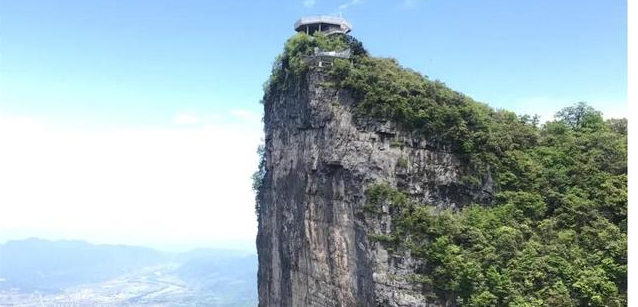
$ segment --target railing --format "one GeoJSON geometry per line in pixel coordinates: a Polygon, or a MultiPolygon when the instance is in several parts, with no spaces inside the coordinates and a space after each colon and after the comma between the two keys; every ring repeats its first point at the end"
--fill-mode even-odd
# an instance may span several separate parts
{"type": "Polygon", "coordinates": [[[314,48],[314,55],[312,56],[320,57],[324,56],[327,57],[346,58],[350,58],[351,54],[351,49],[349,48],[345,50],[339,51],[322,51],[318,48],[314,48]]]}

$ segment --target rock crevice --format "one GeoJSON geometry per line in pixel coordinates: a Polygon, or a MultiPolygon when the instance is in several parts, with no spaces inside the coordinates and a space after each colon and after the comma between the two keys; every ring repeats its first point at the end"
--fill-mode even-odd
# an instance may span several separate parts
{"type": "Polygon", "coordinates": [[[257,244],[259,259],[259,307],[317,306],[439,306],[438,302],[427,300],[427,293],[418,285],[409,281],[419,263],[406,252],[391,255],[381,244],[370,240],[369,233],[388,233],[392,227],[389,212],[373,217],[364,210],[366,188],[380,182],[402,188],[416,201],[444,208],[463,206],[471,202],[483,202],[491,197],[491,186],[471,188],[461,182],[462,162],[446,148],[400,130],[389,122],[366,121],[354,117],[357,102],[347,90],[323,86],[330,81],[328,75],[319,70],[311,70],[296,81],[289,79],[286,90],[272,91],[264,98],[265,147],[266,171],[259,193],[259,226],[257,244]]]}

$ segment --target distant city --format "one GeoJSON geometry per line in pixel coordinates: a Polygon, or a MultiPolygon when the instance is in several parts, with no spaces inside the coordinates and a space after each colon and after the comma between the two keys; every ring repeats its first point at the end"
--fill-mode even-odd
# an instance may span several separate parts
{"type": "Polygon", "coordinates": [[[257,305],[256,277],[257,261],[256,256],[248,252],[206,249],[177,254],[163,253],[148,248],[108,245],[95,245],[80,241],[51,241],[31,239],[19,241],[12,241],[0,246],[0,307],[94,307],[129,306],[133,307],[174,306],[248,307],[257,305]]]}

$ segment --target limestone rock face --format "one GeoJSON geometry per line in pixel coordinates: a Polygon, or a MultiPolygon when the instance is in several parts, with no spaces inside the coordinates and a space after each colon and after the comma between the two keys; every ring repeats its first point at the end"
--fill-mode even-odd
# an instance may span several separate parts
{"type": "Polygon", "coordinates": [[[384,213],[372,215],[363,210],[366,203],[365,191],[371,184],[384,183],[399,187],[417,201],[440,207],[458,207],[473,202],[486,203],[491,201],[491,179],[486,177],[481,188],[469,188],[461,183],[462,162],[443,147],[401,131],[391,124],[356,118],[353,112],[357,102],[348,91],[324,85],[330,79],[325,72],[315,69],[304,75],[301,80],[287,81],[287,89],[268,93],[264,101],[266,174],[259,192],[259,227],[257,241],[259,260],[258,286],[260,307],[315,306],[337,307],[342,306],[441,306],[440,302],[428,300],[426,290],[409,280],[419,263],[406,252],[389,254],[381,244],[370,240],[367,235],[389,233],[392,227],[387,208],[382,208],[384,213]]]}

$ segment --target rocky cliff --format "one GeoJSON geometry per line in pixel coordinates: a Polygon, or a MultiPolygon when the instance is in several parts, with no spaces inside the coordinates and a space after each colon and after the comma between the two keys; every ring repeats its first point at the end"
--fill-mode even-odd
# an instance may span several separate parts
{"type": "Polygon", "coordinates": [[[492,193],[489,177],[480,188],[466,186],[461,181],[462,162],[446,148],[396,128],[392,123],[356,117],[353,109],[358,102],[350,91],[331,86],[331,77],[324,69],[312,67],[297,80],[288,80],[286,89],[270,91],[265,98],[265,173],[259,193],[259,231],[257,241],[259,260],[259,294],[261,307],[300,306],[437,306],[436,302],[426,298],[426,291],[410,279],[418,265],[408,252],[390,254],[381,244],[370,239],[370,235],[389,233],[392,221],[386,205],[380,215],[366,212],[366,189],[373,184],[383,182],[408,192],[413,199],[440,207],[457,207],[473,202],[490,202],[492,193]]]}
{"type": "Polygon", "coordinates": [[[288,40],[265,87],[264,99],[265,147],[255,183],[259,224],[257,243],[259,258],[258,284],[260,307],[304,306],[625,306],[627,294],[627,119],[605,120],[599,112],[583,103],[558,111],[556,119],[539,126],[538,118],[493,109],[399,64],[395,60],[371,57],[357,40],[347,35],[298,34],[288,40]],[[350,59],[318,58],[315,50],[345,50],[351,50],[350,59]]]}

